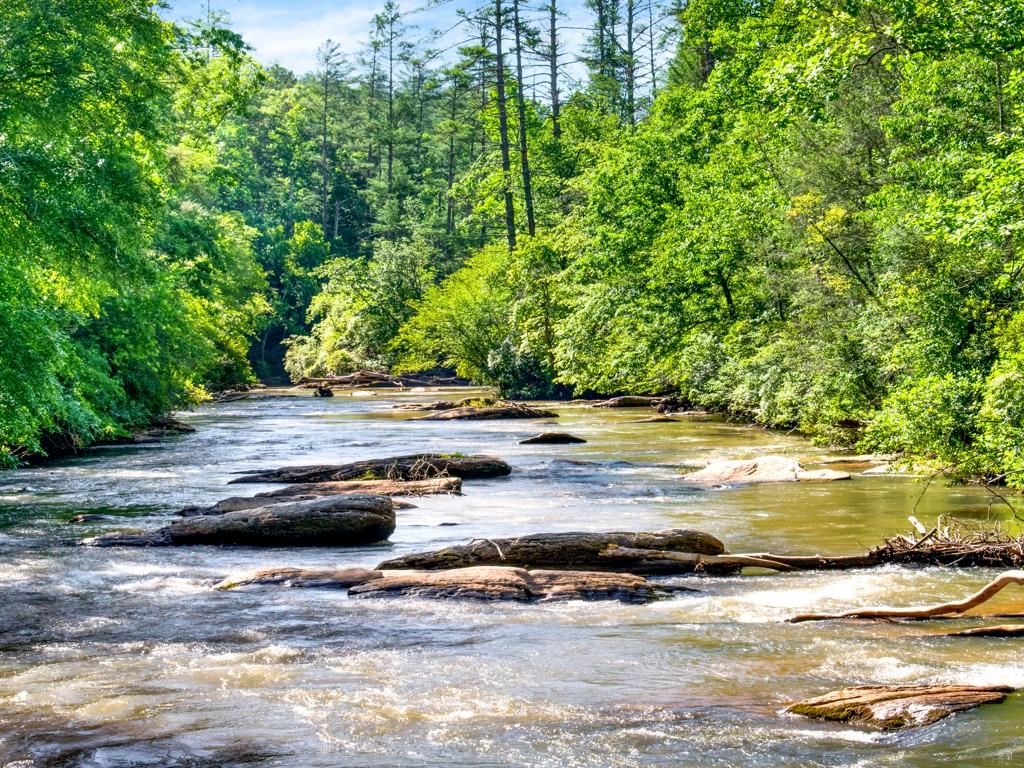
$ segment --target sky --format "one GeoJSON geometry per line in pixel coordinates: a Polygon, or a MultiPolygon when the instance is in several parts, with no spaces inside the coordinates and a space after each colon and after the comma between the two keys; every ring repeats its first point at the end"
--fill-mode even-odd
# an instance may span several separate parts
{"type": "MultiPolygon", "coordinates": [[[[353,55],[359,52],[367,40],[373,16],[381,10],[384,0],[210,0],[213,10],[227,13],[230,27],[241,34],[254,49],[256,59],[265,64],[277,63],[298,73],[315,70],[315,52],[319,45],[329,38],[340,45],[342,51],[353,55]]],[[[398,4],[408,26],[416,26],[422,31],[450,29],[457,21],[456,9],[474,6],[465,0],[449,0],[424,11],[428,0],[399,0],[398,4]]],[[[563,0],[559,4],[566,12],[564,36],[567,50],[577,49],[584,33],[578,29],[586,24],[581,0],[563,0]]],[[[167,0],[169,7],[164,15],[176,20],[205,17],[207,0],[167,0]]],[[[460,41],[455,31],[443,39],[449,45],[460,41]]]]}

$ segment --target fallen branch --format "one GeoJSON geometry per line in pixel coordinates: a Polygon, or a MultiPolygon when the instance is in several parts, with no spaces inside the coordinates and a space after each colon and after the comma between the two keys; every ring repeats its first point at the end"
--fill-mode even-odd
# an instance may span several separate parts
{"type": "Polygon", "coordinates": [[[616,559],[659,561],[669,561],[690,564],[694,571],[738,570],[745,567],[757,567],[780,571],[793,571],[794,567],[778,560],[760,556],[741,555],[706,555],[662,550],[640,549],[611,545],[600,553],[601,558],[616,559]]]}
{"type": "Polygon", "coordinates": [[[847,619],[923,619],[954,614],[960,614],[988,601],[1007,586],[1014,585],[1024,585],[1024,570],[1006,571],[974,594],[962,600],[925,606],[901,608],[877,608],[859,609],[836,614],[802,614],[787,620],[791,623],[826,620],[847,619]]]}

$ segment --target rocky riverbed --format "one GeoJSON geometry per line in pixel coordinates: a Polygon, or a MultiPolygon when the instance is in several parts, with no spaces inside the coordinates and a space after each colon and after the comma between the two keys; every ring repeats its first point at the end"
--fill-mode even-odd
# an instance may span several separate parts
{"type": "MultiPolygon", "coordinates": [[[[1006,765],[1024,750],[1019,696],[900,735],[855,725],[822,723],[784,714],[786,705],[859,684],[1024,685],[1013,639],[944,636],[979,624],[969,618],[944,621],[941,627],[864,623],[786,624],[792,614],[860,605],[939,601],[971,592],[993,572],[899,569],[682,579],[693,591],[673,591],[650,603],[537,599],[553,582],[509,568],[503,584],[524,599],[486,602],[407,594],[421,588],[466,589],[465,585],[388,582],[385,596],[348,596],[348,588],[286,589],[289,578],[315,587],[343,572],[452,546],[543,532],[659,531],[674,528],[707,531],[736,551],[855,554],[907,526],[906,517],[922,492],[921,482],[846,467],[799,439],[701,416],[649,423],[652,407],[591,408],[588,404],[541,404],[559,414],[558,427],[587,443],[520,445],[520,441],[551,428],[546,419],[415,421],[424,412],[392,406],[465,399],[465,391],[439,390],[225,402],[181,416],[198,431],[152,445],[106,448],[76,459],[0,475],[0,766],[545,766],[1006,765]],[[242,472],[279,467],[337,465],[416,452],[450,456],[491,455],[508,462],[511,474],[463,480],[462,495],[447,493],[409,497],[415,508],[395,509],[395,530],[386,543],[355,547],[72,547],[72,541],[128,527],[152,530],[177,523],[179,510],[279,490],[284,485],[227,484],[242,472]],[[681,479],[711,461],[785,455],[809,471],[827,468],[852,474],[844,483],[792,482],[698,486],[681,479]],[[241,589],[213,589],[228,576],[275,568],[277,575],[241,589]],[[66,521],[80,513],[100,518],[72,526],[66,521]]],[[[925,522],[947,513],[982,520],[991,510],[983,492],[933,483],[915,512],[925,522]]],[[[1021,609],[1020,596],[1007,591],[991,609],[1021,609]]],[[[609,592],[646,589],[633,582],[603,585],[609,592]]],[[[646,576],[654,585],[680,581],[646,576]]]]}

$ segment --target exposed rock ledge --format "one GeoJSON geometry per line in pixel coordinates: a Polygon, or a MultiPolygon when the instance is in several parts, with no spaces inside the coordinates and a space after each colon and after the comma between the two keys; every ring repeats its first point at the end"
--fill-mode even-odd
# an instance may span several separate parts
{"type": "Polygon", "coordinates": [[[431,454],[414,454],[335,465],[295,466],[263,471],[243,472],[229,483],[313,483],[369,479],[420,480],[449,475],[465,479],[492,478],[510,474],[511,468],[507,463],[495,457],[478,455],[470,456],[431,454]]]}
{"type": "Polygon", "coordinates": [[[795,460],[782,456],[769,455],[752,459],[713,461],[700,470],[684,475],[681,481],[690,484],[708,487],[760,483],[822,481],[850,480],[849,473],[829,469],[807,470],[795,460]]]}
{"type": "Polygon", "coordinates": [[[84,540],[80,544],[87,546],[161,546],[216,545],[279,547],[293,546],[342,547],[370,544],[386,540],[395,530],[395,515],[391,499],[384,496],[359,496],[351,495],[321,498],[308,501],[298,501],[211,516],[189,517],[153,531],[134,533],[112,533],[84,540]]]}
{"type": "Polygon", "coordinates": [[[349,594],[353,597],[407,597],[448,599],[505,600],[525,602],[564,600],[614,600],[633,603],[649,602],[655,595],[655,586],[643,578],[630,574],[576,571],[527,570],[513,567],[480,566],[432,572],[404,573],[371,580],[350,589],[349,594]]]}
{"type": "MultiPolygon", "coordinates": [[[[273,491],[261,493],[251,497],[230,497],[219,501],[211,506],[192,506],[178,510],[180,516],[215,515],[296,501],[307,501],[333,495],[382,495],[391,497],[404,496],[421,496],[433,494],[461,495],[461,478],[442,477],[419,481],[399,481],[383,480],[349,481],[295,484],[273,491]]],[[[397,509],[414,508],[413,504],[393,499],[393,507],[397,509]]]]}
{"type": "Polygon", "coordinates": [[[633,573],[679,573],[693,571],[693,565],[665,559],[652,559],[647,556],[651,550],[708,555],[717,555],[724,552],[724,544],[712,535],[698,531],[682,529],[670,529],[657,532],[610,532],[604,533],[578,532],[535,534],[513,538],[475,540],[466,545],[453,546],[430,552],[413,554],[389,560],[377,566],[379,570],[411,569],[418,570],[437,570],[487,565],[573,570],[579,569],[633,573]],[[636,553],[635,557],[607,557],[608,550],[616,548],[636,553]]]}
{"type": "Polygon", "coordinates": [[[410,597],[415,598],[529,602],[564,600],[615,600],[632,603],[643,603],[653,599],[659,590],[655,585],[640,576],[606,572],[527,570],[520,568],[501,566],[479,566],[438,571],[385,571],[351,567],[332,569],[272,568],[226,578],[214,587],[224,590],[251,585],[279,585],[289,587],[347,588],[351,597],[372,598],[410,597]]]}
{"type": "Polygon", "coordinates": [[[900,730],[927,725],[959,712],[968,710],[987,704],[1002,703],[1014,689],[1005,686],[919,685],[873,685],[847,688],[793,704],[787,708],[788,712],[814,718],[866,725],[884,730],[900,730]]]}

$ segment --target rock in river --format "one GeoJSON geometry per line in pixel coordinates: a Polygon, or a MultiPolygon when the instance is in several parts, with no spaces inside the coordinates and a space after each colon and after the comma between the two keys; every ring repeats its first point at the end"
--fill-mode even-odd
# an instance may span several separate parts
{"type": "Polygon", "coordinates": [[[551,411],[540,409],[517,403],[503,403],[496,405],[480,407],[468,406],[446,410],[419,417],[414,420],[465,420],[547,418],[555,418],[559,415],[551,411]]]}
{"type": "Polygon", "coordinates": [[[284,503],[212,516],[189,517],[153,531],[140,533],[113,533],[81,541],[86,546],[150,546],[221,545],[273,547],[298,546],[339,547],[364,545],[386,540],[395,529],[395,515],[391,499],[384,496],[368,496],[345,495],[284,503]]]}
{"type": "Polygon", "coordinates": [[[356,567],[311,569],[292,567],[279,567],[259,570],[225,578],[213,588],[226,590],[249,585],[278,585],[307,588],[319,587],[336,588],[347,588],[365,583],[371,580],[382,578],[384,574],[379,571],[356,567]]]}
{"type": "Polygon", "coordinates": [[[458,545],[431,552],[413,554],[390,560],[378,565],[379,570],[411,569],[420,570],[437,570],[485,565],[493,565],[574,570],[579,569],[636,573],[673,573],[686,572],[681,564],[664,560],[650,561],[638,556],[635,562],[601,555],[612,546],[639,550],[657,550],[714,555],[724,553],[724,546],[717,538],[703,532],[681,529],[672,529],[658,532],[560,533],[535,534],[513,538],[476,540],[466,545],[458,545]]]}
{"type": "Polygon", "coordinates": [[[619,408],[644,407],[655,407],[664,399],[659,397],[627,395],[597,402],[592,404],[592,407],[619,408]]]}
{"type": "Polygon", "coordinates": [[[753,459],[716,461],[710,463],[702,469],[683,476],[683,482],[710,487],[716,486],[780,482],[845,480],[851,478],[849,473],[826,469],[809,471],[804,469],[797,461],[783,456],[763,456],[753,459]]]}
{"type": "Polygon", "coordinates": [[[988,704],[1001,703],[1013,689],[1005,686],[921,685],[870,685],[847,688],[793,704],[787,708],[788,712],[814,718],[867,725],[885,730],[901,730],[930,724],[956,713],[988,704]]]}
{"type": "Polygon", "coordinates": [[[533,444],[580,444],[588,442],[584,439],[564,432],[544,432],[520,441],[520,444],[526,445],[533,444]]]}
{"type": "Polygon", "coordinates": [[[403,573],[370,580],[349,590],[352,597],[406,597],[517,601],[525,602],[561,600],[616,600],[635,603],[647,602],[654,597],[655,587],[644,578],[629,574],[576,571],[530,571],[520,568],[500,566],[480,566],[440,571],[403,573]]]}
{"type": "Polygon", "coordinates": [[[296,466],[264,471],[244,472],[241,477],[231,480],[230,483],[315,483],[341,481],[382,479],[397,480],[421,480],[448,475],[465,479],[492,478],[510,474],[511,468],[507,463],[495,457],[434,454],[415,454],[403,456],[362,461],[339,465],[296,466]]]}

